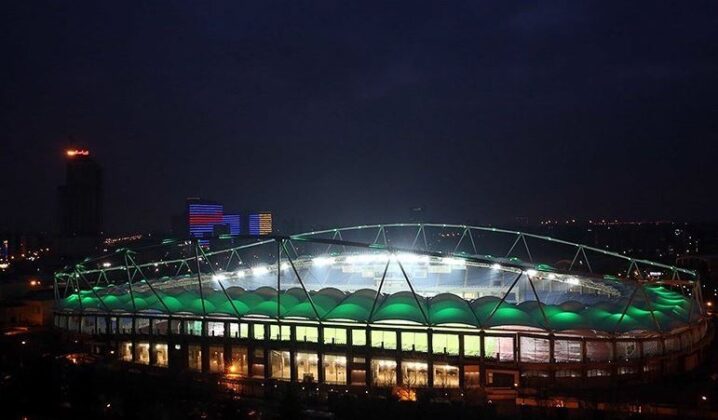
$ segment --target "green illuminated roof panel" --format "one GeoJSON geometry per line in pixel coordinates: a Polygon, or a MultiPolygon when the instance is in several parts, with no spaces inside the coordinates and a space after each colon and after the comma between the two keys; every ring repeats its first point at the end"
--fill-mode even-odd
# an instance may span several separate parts
{"type": "MultiPolygon", "coordinates": [[[[700,316],[687,297],[662,287],[646,287],[648,301],[643,296],[635,298],[627,308],[628,298],[603,301],[590,305],[571,300],[557,305],[540,304],[536,301],[526,301],[518,305],[490,296],[468,301],[456,295],[445,293],[429,298],[414,295],[407,291],[377,296],[375,290],[364,289],[349,293],[330,288],[309,292],[320,320],[346,320],[360,322],[370,322],[393,321],[427,324],[425,316],[431,325],[459,324],[486,328],[506,326],[521,326],[561,331],[586,329],[607,332],[652,331],[667,331],[687,324],[689,312],[693,320],[700,316]]],[[[60,308],[69,310],[130,312],[134,310],[146,312],[204,314],[222,314],[230,316],[258,315],[273,318],[277,316],[277,291],[266,286],[251,292],[234,286],[225,290],[231,301],[228,301],[224,291],[207,289],[202,292],[207,296],[203,302],[198,290],[181,288],[166,289],[158,291],[138,290],[131,297],[129,292],[116,287],[100,288],[71,295],[59,303],[60,308]]],[[[279,311],[282,317],[302,318],[316,320],[317,316],[303,289],[294,288],[281,292],[279,311]]]]}

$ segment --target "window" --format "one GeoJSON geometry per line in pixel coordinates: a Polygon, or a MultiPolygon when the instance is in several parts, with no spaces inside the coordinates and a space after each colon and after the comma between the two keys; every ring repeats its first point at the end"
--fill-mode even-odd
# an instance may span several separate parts
{"type": "Polygon", "coordinates": [[[114,335],[118,333],[118,327],[117,322],[118,324],[118,319],[115,317],[110,317],[109,322],[110,333],[114,335]]]}
{"type": "Polygon", "coordinates": [[[371,343],[372,347],[378,348],[391,349],[396,349],[396,332],[392,331],[372,330],[371,333],[371,343]]]}
{"type": "Polygon", "coordinates": [[[352,345],[355,346],[366,346],[367,342],[366,335],[366,330],[360,329],[352,329],[352,345]]]}
{"type": "Polygon", "coordinates": [[[296,354],[296,364],[298,380],[302,382],[318,382],[318,357],[316,353],[298,352],[296,354]]]}
{"type": "Polygon", "coordinates": [[[252,330],[253,328],[253,338],[262,340],[266,338],[266,334],[265,325],[263,324],[254,324],[252,330]]]}
{"type": "Polygon", "coordinates": [[[107,318],[105,317],[97,317],[97,334],[106,334],[107,330],[107,318]]]}
{"type": "Polygon", "coordinates": [[[586,356],[587,362],[605,362],[613,360],[613,344],[609,341],[596,341],[586,340],[586,356]]]}
{"type": "Polygon", "coordinates": [[[79,331],[80,325],[80,320],[81,320],[80,316],[73,315],[69,317],[68,328],[68,330],[75,332],[79,331]]]}
{"type": "Polygon", "coordinates": [[[164,319],[153,319],[152,322],[152,334],[159,335],[166,335],[168,332],[168,320],[164,319]]]}
{"type": "MultiPolygon", "coordinates": [[[[265,357],[263,349],[254,349],[254,359],[252,364],[250,367],[250,374],[252,378],[265,378],[265,357]]],[[[273,368],[271,364],[272,358],[271,352],[269,352],[270,366],[269,364],[270,372],[270,376],[273,369],[278,369],[275,367],[273,368]]],[[[287,351],[286,358],[286,363],[282,362],[282,366],[289,366],[289,355],[287,351]]],[[[283,351],[279,356],[284,357],[283,351]]]]}
{"type": "Polygon", "coordinates": [[[244,323],[240,324],[241,323],[230,323],[230,337],[235,338],[248,338],[249,334],[249,325],[244,323]]]}
{"type": "Polygon", "coordinates": [[[211,322],[207,322],[207,332],[208,336],[213,337],[223,337],[225,332],[225,326],[223,322],[213,322],[209,321],[211,322]]]}
{"type": "Polygon", "coordinates": [[[296,340],[300,342],[314,342],[314,343],[318,342],[318,328],[310,326],[296,326],[296,340]]]}
{"type": "Polygon", "coordinates": [[[209,368],[210,372],[215,373],[224,373],[224,347],[220,345],[210,345],[209,348],[209,368]]]}
{"type": "Polygon", "coordinates": [[[680,342],[678,337],[673,336],[665,339],[665,352],[668,353],[676,352],[680,350],[680,342]]]}
{"type": "Polygon", "coordinates": [[[95,330],[96,320],[94,316],[86,316],[82,317],[81,325],[81,329],[82,333],[89,334],[95,334],[95,330]]]}
{"type": "Polygon", "coordinates": [[[182,322],[179,320],[171,320],[170,325],[171,329],[171,333],[175,335],[181,335],[182,333],[182,322]]]}
{"type": "Polygon", "coordinates": [[[636,369],[632,367],[619,367],[617,370],[618,375],[627,375],[634,374],[636,373],[636,369]]]}
{"type": "Polygon", "coordinates": [[[202,335],[202,321],[200,320],[186,320],[185,323],[185,332],[187,335],[200,336],[202,335]]]}
{"type": "Polygon", "coordinates": [[[465,387],[470,388],[476,387],[480,387],[480,369],[479,365],[464,365],[464,379],[465,387]]]}
{"type": "Polygon", "coordinates": [[[231,362],[228,370],[230,374],[237,375],[242,377],[246,377],[248,372],[248,352],[246,347],[232,346],[231,353],[231,362]]]}
{"type": "Polygon", "coordinates": [[[660,355],[662,354],[661,344],[662,343],[658,340],[643,341],[643,353],[644,357],[648,357],[660,355]]]}
{"type": "Polygon", "coordinates": [[[435,364],[433,368],[434,370],[434,388],[459,388],[459,370],[458,366],[451,365],[445,364],[435,364]]]}
{"type": "Polygon", "coordinates": [[[188,368],[192,370],[202,372],[202,354],[201,345],[191,344],[188,347],[188,368]]]}
{"type": "Polygon", "coordinates": [[[136,318],[135,321],[135,330],[137,334],[150,334],[150,319],[146,318],[136,318]]]}
{"type": "Polygon", "coordinates": [[[620,360],[630,360],[640,358],[640,351],[638,347],[638,342],[634,341],[617,341],[616,344],[617,358],[620,360]]]}
{"type": "Polygon", "coordinates": [[[346,329],[342,328],[324,328],[324,334],[323,339],[325,344],[344,345],[347,341],[346,329]]]}
{"type": "Polygon", "coordinates": [[[388,359],[371,359],[371,365],[373,381],[373,385],[378,386],[395,386],[397,381],[396,374],[396,369],[397,365],[396,361],[388,359]]]}
{"type": "Polygon", "coordinates": [[[164,367],[168,366],[168,345],[165,343],[158,343],[153,346],[154,358],[155,362],[154,363],[155,366],[164,367]]]}
{"type": "Polygon", "coordinates": [[[270,340],[274,340],[289,341],[291,338],[291,326],[287,325],[281,325],[272,324],[270,327],[270,340]]]}
{"type": "Polygon", "coordinates": [[[132,332],[132,318],[128,317],[121,317],[119,320],[119,328],[121,333],[124,334],[131,334],[132,332]]]}
{"type": "Polygon", "coordinates": [[[433,353],[437,354],[442,354],[459,355],[459,336],[456,334],[433,334],[432,341],[432,349],[433,353]]]}
{"type": "Polygon", "coordinates": [[[347,378],[347,358],[342,355],[338,355],[326,354],[324,357],[324,377],[326,383],[335,384],[346,384],[347,378]]]}
{"type": "Polygon", "coordinates": [[[484,339],[484,347],[485,345],[484,355],[488,360],[507,361],[514,361],[514,337],[504,337],[486,336],[484,339]]]}
{"type": "Polygon", "coordinates": [[[582,362],[582,348],[581,341],[556,339],[554,342],[554,357],[556,362],[582,362]]]}
{"type": "Polygon", "coordinates": [[[557,370],[555,374],[556,377],[565,378],[577,378],[581,377],[581,372],[576,370],[557,370]]]}
{"type": "Polygon", "coordinates": [[[149,344],[148,342],[139,342],[135,347],[135,360],[134,358],[135,363],[143,364],[148,365],[150,361],[150,357],[149,344]]]}
{"type": "MultiPolygon", "coordinates": [[[[518,374],[516,373],[500,372],[488,370],[486,374],[487,385],[498,387],[515,387],[518,382],[518,374]]],[[[522,373],[522,376],[539,376],[548,377],[548,373],[544,372],[534,371],[529,371],[522,373]]]]}
{"type": "Polygon", "coordinates": [[[519,359],[523,362],[549,362],[550,358],[549,339],[526,337],[520,337],[520,348],[521,354],[519,359]]]}
{"type": "Polygon", "coordinates": [[[521,373],[522,378],[523,377],[534,377],[547,378],[549,377],[549,373],[547,371],[533,370],[528,370],[521,373]]]}
{"type": "Polygon", "coordinates": [[[403,351],[409,351],[428,352],[428,342],[427,333],[423,332],[401,332],[401,345],[403,351]]]}
{"type": "Polygon", "coordinates": [[[120,360],[130,362],[133,360],[133,346],[131,342],[122,342],[121,344],[120,342],[119,352],[120,360]]]}
{"type": "Polygon", "coordinates": [[[587,370],[587,376],[590,377],[595,377],[610,376],[610,371],[602,369],[591,369],[587,370]]]}
{"type": "Polygon", "coordinates": [[[471,357],[479,357],[481,353],[480,348],[480,336],[465,335],[464,338],[464,356],[471,357]]]}
{"type": "Polygon", "coordinates": [[[270,350],[270,358],[271,378],[283,380],[291,380],[290,355],[289,351],[270,350]]]}
{"type": "Polygon", "coordinates": [[[428,364],[424,362],[417,362],[409,361],[401,363],[402,373],[402,384],[411,387],[424,387],[428,385],[428,364]]]}

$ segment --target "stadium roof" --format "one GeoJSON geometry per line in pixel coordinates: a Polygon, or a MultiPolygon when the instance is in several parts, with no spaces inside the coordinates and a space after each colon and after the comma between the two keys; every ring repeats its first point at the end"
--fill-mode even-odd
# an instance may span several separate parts
{"type": "Polygon", "coordinates": [[[663,332],[686,326],[702,316],[700,290],[692,272],[560,240],[504,230],[453,225],[402,224],[365,226],[316,232],[288,237],[244,238],[245,242],[208,250],[193,242],[165,241],[156,247],[134,251],[126,250],[88,260],[55,274],[58,309],[71,311],[272,318],[439,326],[460,326],[480,328],[525,327],[551,331],[591,330],[603,333],[641,332],[663,332]]]}

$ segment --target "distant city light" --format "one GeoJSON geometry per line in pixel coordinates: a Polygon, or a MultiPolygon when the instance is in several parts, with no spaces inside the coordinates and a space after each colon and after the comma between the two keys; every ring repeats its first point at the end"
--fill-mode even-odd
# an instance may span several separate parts
{"type": "Polygon", "coordinates": [[[578,278],[570,277],[566,279],[566,281],[567,283],[573,285],[578,285],[580,284],[580,280],[578,278]]]}
{"type": "Polygon", "coordinates": [[[109,262],[103,262],[102,265],[104,268],[108,268],[111,267],[111,263],[109,262]]]}
{"type": "Polygon", "coordinates": [[[89,156],[89,150],[83,149],[68,149],[67,151],[66,149],[66,154],[68,157],[85,156],[89,156]]]}

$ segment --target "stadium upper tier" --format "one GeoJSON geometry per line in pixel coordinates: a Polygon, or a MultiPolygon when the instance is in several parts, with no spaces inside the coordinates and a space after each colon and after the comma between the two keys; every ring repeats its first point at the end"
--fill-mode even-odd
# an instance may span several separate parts
{"type": "Polygon", "coordinates": [[[599,334],[634,332],[648,334],[666,332],[689,325],[704,316],[699,286],[692,272],[560,240],[499,229],[447,225],[405,224],[363,226],[266,239],[248,238],[218,238],[207,249],[186,241],[166,241],[160,245],[122,251],[89,260],[55,274],[59,310],[68,311],[184,315],[281,318],[325,322],[381,323],[478,328],[533,328],[550,331],[590,331],[599,334]]]}

